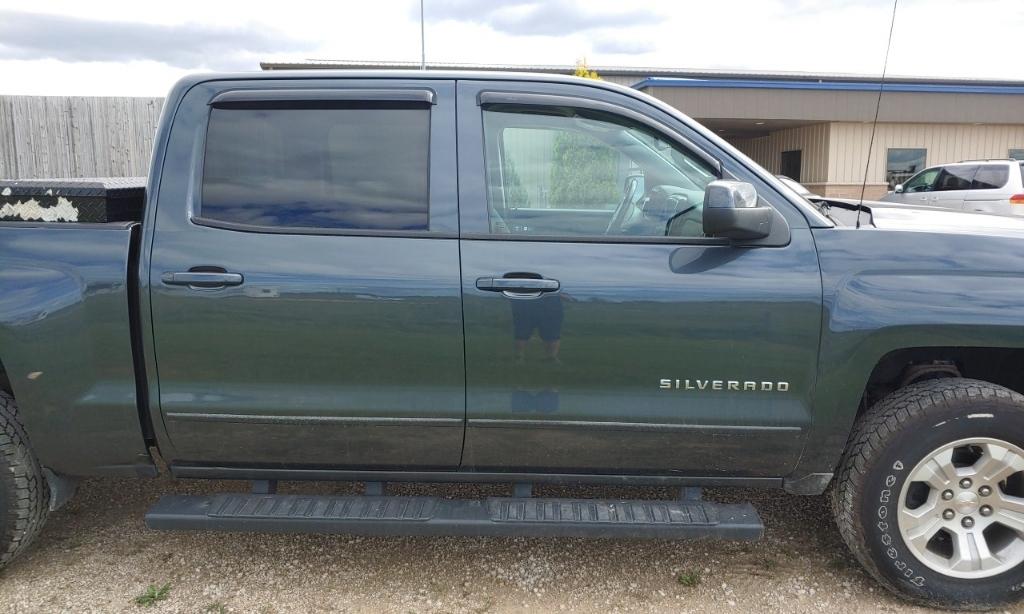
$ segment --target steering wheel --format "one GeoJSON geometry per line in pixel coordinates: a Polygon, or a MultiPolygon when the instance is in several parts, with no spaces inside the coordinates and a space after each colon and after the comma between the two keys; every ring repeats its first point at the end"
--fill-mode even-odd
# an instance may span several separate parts
{"type": "Polygon", "coordinates": [[[666,221],[665,228],[665,236],[703,236],[703,221],[692,217],[684,217],[688,214],[697,209],[697,205],[693,205],[680,211],[672,216],[666,221]],[[697,233],[690,235],[684,232],[673,232],[677,227],[681,230],[687,227],[687,225],[692,225],[696,226],[697,233]]]}

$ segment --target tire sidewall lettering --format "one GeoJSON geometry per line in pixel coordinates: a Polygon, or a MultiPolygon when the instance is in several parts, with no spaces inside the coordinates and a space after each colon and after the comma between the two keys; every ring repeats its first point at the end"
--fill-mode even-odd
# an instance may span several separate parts
{"type": "Polygon", "coordinates": [[[889,560],[898,575],[916,587],[923,588],[926,583],[925,578],[916,572],[918,563],[913,557],[904,555],[899,548],[902,544],[902,540],[896,539],[898,531],[898,520],[895,516],[898,512],[898,497],[894,496],[893,492],[902,482],[906,465],[902,460],[896,460],[890,467],[890,472],[884,478],[876,498],[877,506],[875,513],[877,520],[875,526],[877,530],[876,538],[881,546],[882,551],[889,560]]]}

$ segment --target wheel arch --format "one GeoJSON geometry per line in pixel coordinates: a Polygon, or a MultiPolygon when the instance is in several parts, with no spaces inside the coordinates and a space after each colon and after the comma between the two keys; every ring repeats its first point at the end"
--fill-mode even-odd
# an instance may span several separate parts
{"type": "Polygon", "coordinates": [[[857,421],[876,403],[887,395],[904,386],[927,379],[946,377],[962,377],[980,380],[1000,385],[1024,395],[1024,362],[1024,347],[947,345],[943,346],[901,345],[895,347],[879,343],[873,347],[860,346],[859,351],[842,362],[823,364],[816,391],[814,423],[807,436],[804,451],[794,471],[784,479],[784,489],[795,494],[820,494],[826,490],[846,448],[857,421]]]}
{"type": "Polygon", "coordinates": [[[915,382],[946,377],[962,377],[980,380],[999,385],[1024,394],[1024,348],[1003,347],[919,346],[899,348],[889,351],[877,360],[863,387],[861,399],[855,419],[859,418],[866,410],[891,392],[915,382]]]}

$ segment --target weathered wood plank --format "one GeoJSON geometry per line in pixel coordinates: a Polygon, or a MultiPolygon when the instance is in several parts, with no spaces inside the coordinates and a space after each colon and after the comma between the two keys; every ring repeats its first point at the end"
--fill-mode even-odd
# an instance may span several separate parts
{"type": "Polygon", "coordinates": [[[21,179],[48,177],[100,177],[139,176],[147,174],[156,127],[163,102],[161,98],[0,96],[0,178],[21,179]]]}

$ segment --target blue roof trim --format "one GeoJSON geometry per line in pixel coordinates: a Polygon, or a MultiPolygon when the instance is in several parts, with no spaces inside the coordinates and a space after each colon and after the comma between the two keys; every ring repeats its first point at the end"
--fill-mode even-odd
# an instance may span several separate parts
{"type": "MultiPolygon", "coordinates": [[[[879,92],[880,83],[863,82],[760,80],[732,79],[710,79],[649,77],[631,86],[636,89],[655,87],[762,89],[855,91],[879,92]]],[[[967,85],[909,83],[890,82],[882,86],[883,91],[889,92],[976,94],[997,94],[1024,95],[1024,86],[967,85]]]]}

